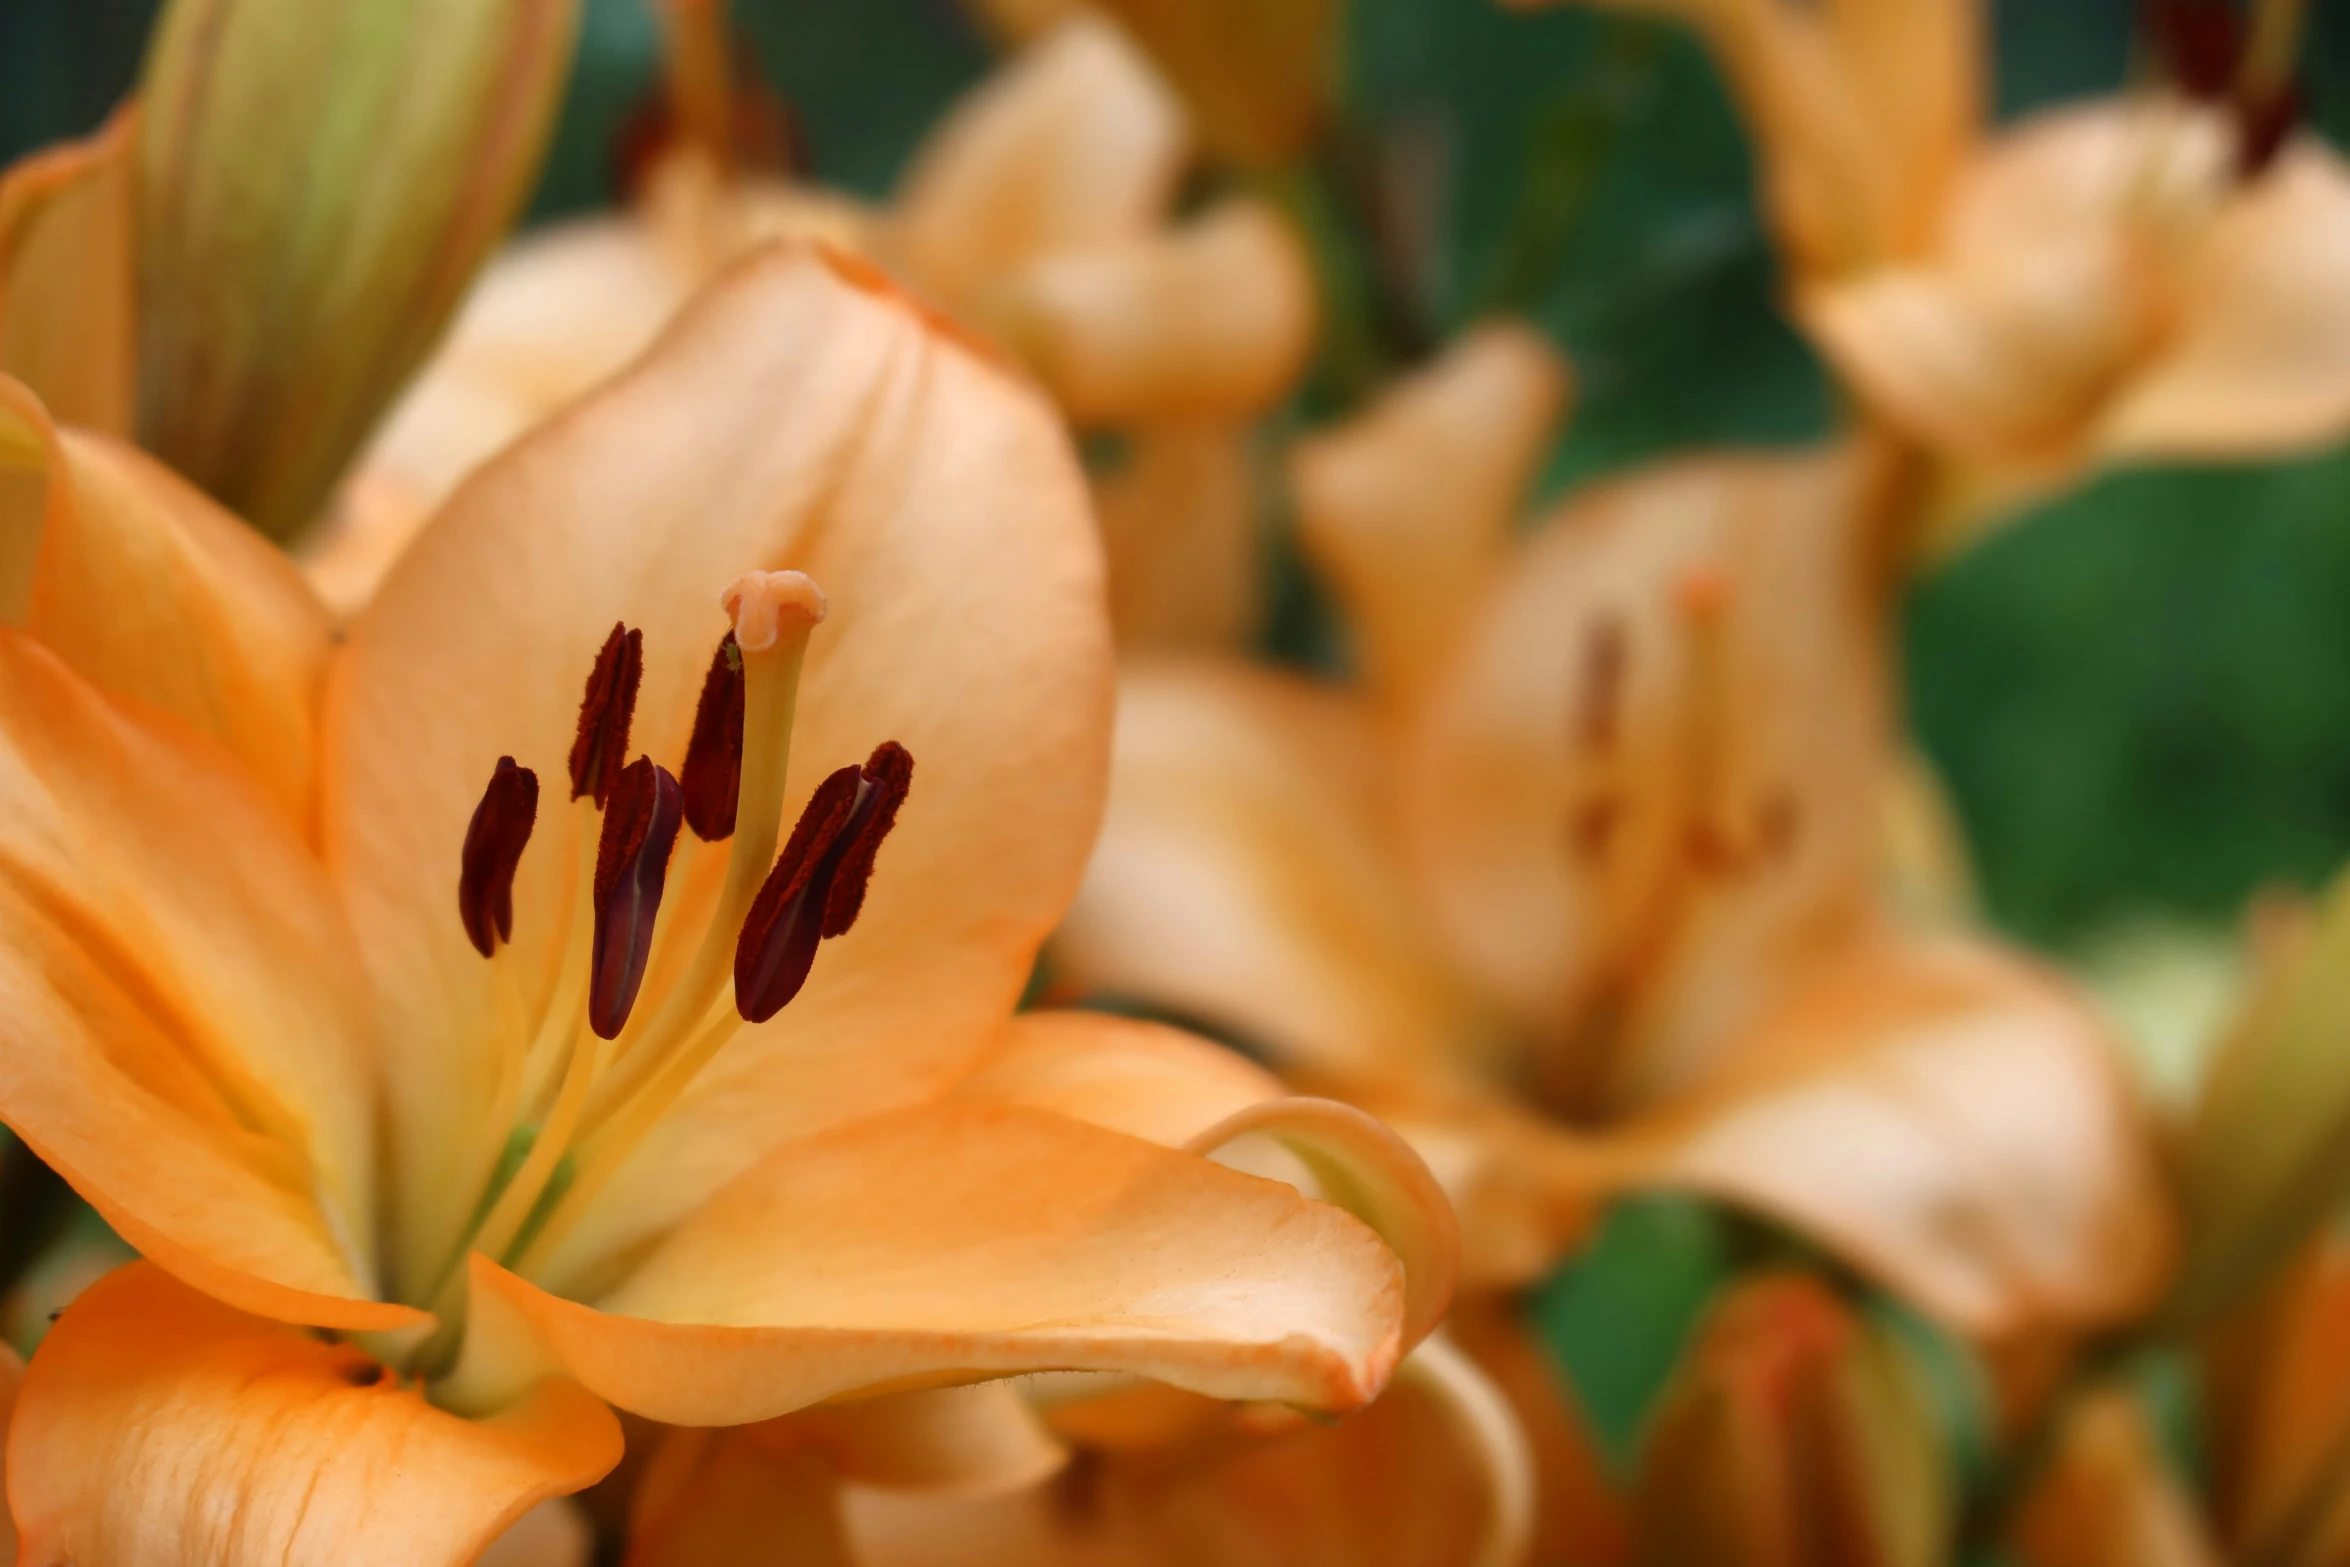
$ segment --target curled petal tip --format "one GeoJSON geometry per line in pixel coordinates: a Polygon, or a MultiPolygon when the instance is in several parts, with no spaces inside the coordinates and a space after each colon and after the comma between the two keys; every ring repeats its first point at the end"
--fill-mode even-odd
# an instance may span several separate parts
{"type": "Polygon", "coordinates": [[[733,620],[733,632],[738,645],[746,652],[764,651],[775,644],[787,624],[795,623],[803,629],[822,623],[828,612],[828,602],[822,589],[808,574],[795,570],[749,572],[735,579],[722,594],[721,605],[733,620]]]}

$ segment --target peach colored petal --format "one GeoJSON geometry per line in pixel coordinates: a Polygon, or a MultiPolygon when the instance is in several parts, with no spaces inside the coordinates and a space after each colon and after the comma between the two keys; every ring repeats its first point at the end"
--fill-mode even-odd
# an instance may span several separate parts
{"type": "Polygon", "coordinates": [[[1729,455],[1677,462],[1575,496],[1522,545],[1409,738],[1403,813],[1415,864],[1450,950],[1549,1045],[1537,1076],[1550,1092],[1586,1107],[1627,1107],[1696,1079],[1799,959],[1850,934],[1866,910],[1876,855],[1875,825],[1887,728],[1880,628],[1866,588],[1866,471],[1850,448],[1795,456],[1729,455]]]}
{"type": "Polygon", "coordinates": [[[956,1097],[1048,1111],[1167,1146],[1178,1146],[1248,1107],[1283,1095],[1278,1080],[1235,1053],[1168,1026],[1092,1012],[1040,1011],[1016,1014],[1000,1042],[977,1069],[956,1086],[956,1097]]]}
{"type": "Polygon", "coordinates": [[[1192,1136],[1183,1146],[1196,1153],[1215,1154],[1245,1137],[1269,1137],[1296,1156],[1311,1175],[1319,1195],[1359,1217],[1384,1239],[1404,1265],[1405,1285],[1402,1336],[1406,1349],[1419,1345],[1437,1326],[1450,1304],[1459,1272],[1460,1233],[1443,1191],[1420,1158],[1395,1133],[1358,1108],[1328,1098],[1284,1097],[1252,1104],[1192,1136]]]}
{"type": "Polygon", "coordinates": [[[1566,362],[1540,333],[1524,324],[1498,321],[1465,332],[1433,364],[1391,384],[1372,405],[1347,423],[1297,443],[1289,462],[1302,543],[1342,597],[1365,678],[1389,702],[1408,704],[1434,679],[1503,557],[1529,484],[1543,463],[1571,397],[1566,362]]]}
{"type": "Polygon", "coordinates": [[[987,1497],[1032,1486],[1057,1471],[1067,1456],[1010,1384],[997,1382],[825,1406],[780,1419],[720,1429],[673,1429],[663,1435],[632,1501],[629,1567],[759,1567],[775,1561],[852,1560],[836,1516],[841,1481],[943,1497],[987,1497]]]}
{"type": "Polygon", "coordinates": [[[1297,1158],[1310,1190],[1369,1223],[1404,1261],[1406,1273],[1405,1343],[1415,1344],[1435,1327],[1450,1299],[1458,1271],[1459,1235],[1443,1192],[1412,1148],[1361,1110],[1329,1100],[1286,1096],[1275,1079],[1231,1052],[1163,1025],[1089,1012],[1030,1012],[1016,1017],[994,1055],[956,1090],[959,1097],[1046,1110],[1166,1145],[1212,1155],[1245,1139],[1268,1138],[1297,1158]]]}
{"type": "Polygon", "coordinates": [[[1401,1135],[1425,1163],[1445,1193],[1461,1230],[1460,1272],[1463,1289],[1481,1292],[1525,1286],[1552,1270],[1587,1234],[1610,1197],[1636,1183],[1645,1170],[1644,1158],[1617,1145],[1603,1132],[1569,1131],[1492,1086],[1455,1088],[1401,1077],[1341,1083],[1345,1092],[1401,1135]]]}
{"type": "Polygon", "coordinates": [[[984,316],[1030,362],[1075,423],[1114,426],[1163,421],[1244,419],[1258,415],[1289,392],[1306,367],[1315,331],[1316,304],[1309,260],[1291,225],[1265,201],[1237,196],[1172,229],[1051,251],[1018,271],[988,298],[984,316]]]}
{"type": "Polygon", "coordinates": [[[1797,319],[1868,407],[1934,451],[1971,462],[2061,470],[2075,461],[2104,400],[2143,346],[2152,320],[2137,293],[2119,237],[2091,233],[2069,248],[2047,243],[2011,255],[2003,266],[1967,272],[1893,267],[1797,296],[1797,319]]]}
{"type": "MultiPolygon", "coordinates": [[[[646,670],[631,745],[677,767],[711,653],[728,625],[718,595],[741,571],[792,566],[812,573],[831,599],[801,686],[785,805],[795,814],[817,778],[895,738],[915,757],[916,780],[854,932],[827,947],[805,992],[772,1022],[739,1035],[572,1235],[574,1265],[667,1225],[772,1147],[821,1125],[935,1093],[978,1052],[1018,995],[1040,936],[1067,903],[1100,808],[1111,683],[1097,544],[1068,442],[1044,402],[934,331],[900,299],[804,250],[771,250],[729,272],[625,375],[480,471],[428,528],[351,631],[331,703],[326,841],[403,1053],[392,1112],[397,1168],[424,1180],[501,1065],[497,993],[503,968],[546,984],[566,934],[577,815],[559,807],[582,681],[615,620],[644,630],[646,670]],[[513,947],[484,965],[453,915],[459,844],[492,765],[504,753],[538,769],[551,800],[521,868],[513,947]]],[[[681,895],[662,915],[688,933],[709,902],[681,895]]],[[[449,1242],[418,1233],[415,1267],[449,1242]]]]}
{"type": "Polygon", "coordinates": [[[2105,1027],[2078,1001],[2031,965],[1980,943],[1941,939],[1864,948],[1824,967],[1735,1045],[1724,1070],[1692,1097],[1626,1133],[1653,1156],[1652,1178],[1752,1206],[1793,1227],[1959,1329],[1986,1337],[2038,1325],[2103,1326],[2143,1309],[2165,1281],[2175,1250],[2173,1224],[2148,1131],[2105,1027]]]}
{"type": "Polygon", "coordinates": [[[2169,340],[2122,391],[2098,432],[2102,448],[2116,456],[2248,459],[2309,448],[2335,441],[2350,427],[2350,293],[2341,283],[2350,270],[2350,169],[2314,136],[2299,140],[2265,175],[2231,200],[2193,253],[2177,282],[2180,317],[2169,340]]]}
{"type": "Polygon", "coordinates": [[[1535,1475],[1535,1514],[1531,1561],[1572,1562],[1585,1567],[1621,1567],[1631,1558],[1625,1496],[1609,1474],[1596,1441],[1560,1370],[1526,1331],[1514,1301],[1490,1295],[1458,1304],[1445,1329],[1507,1402],[1528,1445],[1535,1475]]]}
{"type": "Polygon", "coordinates": [[[897,195],[894,224],[882,242],[908,274],[951,305],[968,308],[1016,268],[1055,251],[1106,242],[1150,229],[1168,206],[1189,147],[1182,110],[1134,46],[1111,24],[1082,12],[1059,25],[954,108],[924,144],[897,195]]]}
{"type": "Polygon", "coordinates": [[[805,1446],[778,1449],[758,1439],[755,1427],[714,1430],[678,1430],[666,1435],[631,1506],[627,1567],[759,1567],[788,1562],[794,1567],[855,1567],[859,1563],[840,1520],[836,1481],[822,1452],[805,1446]]]}
{"type": "Polygon", "coordinates": [[[781,1451],[804,1443],[823,1451],[834,1474],[856,1483],[945,1494],[995,1494],[1036,1483],[1060,1469],[1068,1453],[1012,1382],[997,1381],[830,1404],[745,1429],[781,1451]]]}
{"type": "Polygon", "coordinates": [[[225,754],[176,728],[141,721],[109,702],[22,634],[0,633],[0,1114],[131,1241],[193,1282],[248,1309],[310,1323],[389,1328],[418,1314],[373,1302],[373,1083],[360,970],[331,891],[303,846],[225,754]]]}
{"type": "Polygon", "coordinates": [[[844,1393],[915,1388],[1039,1369],[1124,1370],[1222,1397],[1276,1399],[1319,1407],[1353,1407],[1377,1393],[1398,1356],[1404,1285],[1395,1255],[1354,1218],[1281,1185],[1059,1116],[1007,1106],[947,1104],[877,1116],[782,1149],[662,1240],[622,1283],[583,1305],[547,1294],[477,1257],[473,1273],[477,1306],[493,1302],[525,1319],[568,1371],[620,1406],[673,1423],[716,1424],[768,1418],[844,1393]]]}
{"type": "Polygon", "coordinates": [[[576,1505],[561,1499],[549,1499],[529,1509],[492,1542],[475,1563],[475,1567],[589,1567],[595,1553],[591,1527],[576,1505]]]}
{"type": "Polygon", "coordinates": [[[1498,1567],[1521,1562],[1528,1477],[1521,1437],[1494,1391],[1477,1372],[1437,1340],[1415,1352],[1388,1393],[1367,1409],[1326,1427],[1287,1422],[1264,1432],[1229,1414],[1193,1441],[1165,1448],[1085,1454],[1051,1485],[978,1501],[851,1491],[846,1499],[851,1534],[866,1567],[1269,1567],[1380,1567],[1438,1563],[1498,1567]]]}
{"type": "Polygon", "coordinates": [[[2219,1567],[2223,1559],[2209,1538],[2181,1479],[2169,1469],[2143,1411],[2125,1392],[2108,1386],[2084,1396],[2064,1423],[2052,1457],[2021,1506],[2012,1531],[2014,1552],[2030,1567],[2219,1567]]]}
{"type": "Polygon", "coordinates": [[[1430,954],[1431,940],[1386,836],[1379,790],[1384,759],[1365,715],[1346,698],[1298,679],[1231,664],[1165,661],[1134,665],[1121,681],[1110,810],[1086,878],[1052,949],[1059,973],[1078,987],[1146,1002],[1247,1035],[1291,1065],[1357,1070],[1435,1069],[1476,1053],[1483,1036],[1474,1013],[1430,954]]]}
{"type": "Polygon", "coordinates": [[[159,709],[229,748],[304,836],[311,831],[318,703],[329,652],[329,628],[322,609],[278,551],[156,461],[111,438],[58,429],[24,386],[0,376],[0,535],[39,540],[23,625],[87,679],[109,693],[159,709]]]}
{"type": "Polygon", "coordinates": [[[26,1375],[9,1440],[8,1491],[28,1567],[104,1562],[109,1567],[171,1567],[196,1560],[228,1567],[314,1561],[406,1567],[468,1563],[536,1501],[588,1485],[620,1457],[620,1431],[611,1413],[570,1383],[548,1382],[493,1419],[471,1422],[434,1408],[362,1352],[233,1310],[140,1261],[94,1285],[57,1323],[26,1375]]]}
{"type": "Polygon", "coordinates": [[[508,246],[475,283],[441,347],[400,398],[355,467],[325,525],[302,541],[297,553],[316,590],[342,620],[356,614],[430,515],[470,472],[543,420],[619,371],[645,349],[699,285],[740,255],[777,239],[817,239],[854,252],[868,247],[873,218],[850,200],[807,188],[759,180],[719,185],[698,162],[673,158],[659,167],[644,202],[631,214],[570,221],[535,231],[508,246]]]}
{"type": "Polygon", "coordinates": [[[1121,650],[1235,651],[1251,641],[1263,616],[1264,545],[1246,432],[1238,427],[1211,424],[1152,427],[1133,433],[1125,464],[1095,480],[1095,502],[1107,557],[1112,621],[1121,650]]]}
{"type": "Polygon", "coordinates": [[[324,598],[345,618],[356,613],[432,513],[471,471],[548,416],[627,364],[651,342],[700,280],[689,260],[653,243],[638,220],[599,218],[564,224],[517,241],[486,270],[467,298],[443,344],[399,400],[355,467],[328,525],[301,547],[304,567],[324,598]]]}
{"type": "Polygon", "coordinates": [[[1897,253],[1914,253],[1928,241],[1982,116],[1987,19],[1973,0],[1832,0],[1823,10],[1828,33],[1871,132],[1896,174],[1887,230],[1897,253]]]}
{"type": "Polygon", "coordinates": [[[136,314],[133,218],[138,118],[135,105],[125,104],[89,139],[44,149],[0,171],[0,372],[28,383],[62,421],[109,433],[128,433],[136,394],[136,314]]]}

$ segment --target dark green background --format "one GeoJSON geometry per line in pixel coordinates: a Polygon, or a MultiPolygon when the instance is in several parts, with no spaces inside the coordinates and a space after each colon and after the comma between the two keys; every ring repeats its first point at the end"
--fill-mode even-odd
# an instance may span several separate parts
{"type": "MultiPolygon", "coordinates": [[[[2221,916],[2265,879],[2313,880],[2350,852],[2350,450],[2257,470],[2145,471],[2107,476],[1967,558],[1916,593],[1906,635],[1916,724],[1955,788],[1997,915],[2024,934],[2056,941],[2141,909],[2221,916]]],[[[1700,51],[1670,32],[1578,11],[1506,14],[1483,0],[1356,0],[1346,41],[1347,141],[1360,164],[1416,169],[1441,221],[1388,256],[1408,313],[1438,332],[1497,306],[1532,311],[1575,353],[1586,401],[1552,472],[1554,486],[1696,442],[1802,440],[1827,428],[1833,406],[1817,366],[1781,321],[1738,128],[1700,51]]],[[[988,45],[948,0],[736,0],[737,20],[799,123],[817,173],[856,190],[882,192],[941,105],[986,70],[988,45]]],[[[135,72],[149,0],[9,0],[0,7],[0,153],[92,126],[135,72]]],[[[605,199],[617,132],[652,84],[655,35],[641,0],[589,0],[574,83],[533,215],[543,218],[605,199]]],[[[2128,0],[2005,0],[1996,7],[1999,107],[2006,114],[2121,82],[2130,64],[2128,0]]],[[[2316,116],[2338,139],[2350,121],[2350,7],[2316,6],[2307,78],[2316,116]]]]}

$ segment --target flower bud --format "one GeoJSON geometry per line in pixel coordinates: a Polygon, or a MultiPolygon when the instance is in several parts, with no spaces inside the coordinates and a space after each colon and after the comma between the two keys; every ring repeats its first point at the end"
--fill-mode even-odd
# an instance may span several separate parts
{"type": "Polygon", "coordinates": [[[2065,1416],[2054,1450],[2014,1519],[2011,1556],[2030,1567],[2218,1567],[2221,1558],[2206,1537],[2190,1496],[2164,1461],[2143,1410],[2128,1394],[2107,1386],[2082,1397],[2065,1416]]]}
{"type": "Polygon", "coordinates": [[[2258,1286],[2295,1254],[2350,1191],[2350,876],[2338,879],[2309,918],[2272,909],[2256,921],[2251,944],[2253,977],[2245,1001],[2221,1041],[2183,1137],[2178,1164],[2186,1231],[2185,1253],[2166,1315],[2174,1326],[2193,1327],[2258,1286]]]}
{"type": "Polygon", "coordinates": [[[137,223],[139,277],[137,427],[141,443],[269,535],[284,539],[312,520],[338,474],[438,335],[479,263],[499,241],[533,180],[570,57],[579,0],[367,0],[331,5],[232,0],[175,0],[163,14],[144,70],[137,223]]]}
{"type": "Polygon", "coordinates": [[[1766,1275],[1739,1286],[1717,1305],[1654,1418],[1633,1492],[1635,1560],[1644,1567],[1927,1567],[1944,1559],[1951,1528],[1946,1456],[1915,1371],[1892,1340],[1858,1317],[1823,1284],[1805,1275],[1766,1275]]]}

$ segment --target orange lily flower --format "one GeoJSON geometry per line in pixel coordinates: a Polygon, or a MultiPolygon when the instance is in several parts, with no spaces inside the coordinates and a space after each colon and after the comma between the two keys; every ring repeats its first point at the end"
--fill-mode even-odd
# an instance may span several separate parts
{"type": "MultiPolygon", "coordinates": [[[[485,275],[441,353],[390,420],[347,497],[344,525],[314,560],[314,576],[338,608],[359,604],[417,522],[474,465],[547,412],[626,363],[703,280],[746,247],[779,234],[812,234],[861,253],[1018,357],[1079,427],[1126,434],[1126,461],[1100,480],[1099,510],[1110,551],[1113,615],[1123,638],[1148,642],[1229,642],[1243,635],[1256,611],[1256,514],[1244,426],[1288,391],[1304,368],[1314,328],[1313,290],[1302,245],[1266,202],[1237,196],[1176,222],[1170,214],[1193,145],[1182,106],[1115,26],[1080,15],[1052,30],[951,111],[916,156],[891,204],[879,211],[816,189],[723,172],[709,150],[689,144],[659,164],[636,211],[561,225],[521,241],[485,275]]],[[[720,9],[680,2],[678,59],[722,53],[720,9]]]]}
{"type": "MultiPolygon", "coordinates": [[[[1273,1405],[1231,1405],[1130,1378],[1048,1376],[1023,1384],[1032,1419],[967,1430],[975,1388],[931,1396],[964,1407],[911,1440],[870,1420],[852,1430],[826,1409],[732,1430],[668,1432],[643,1472],[631,1503],[630,1567],[725,1567],[777,1559],[909,1567],[924,1563],[1522,1561],[1532,1498],[1528,1458],[1508,1407],[1468,1362],[1441,1340],[1429,1340],[1404,1360],[1388,1393],[1364,1411],[1323,1427],[1273,1405]]],[[[1310,1171],[1275,1148],[1226,1139],[1280,1111],[1282,1087],[1265,1071],[1158,1024],[1064,1016],[1038,1021],[958,1092],[1068,1115],[1167,1147],[1211,1148],[1274,1177],[1311,1184],[1310,1171]]]]}
{"type": "Polygon", "coordinates": [[[1078,879],[1104,789],[1112,672],[1082,479],[1050,407],[855,263],[778,248],[727,271],[630,370],[524,439],[458,489],[342,638],[286,560],[157,464],[109,439],[56,428],[20,387],[0,407],[0,993],[0,1116],[144,1254],[68,1308],[29,1366],[9,1445],[9,1498],[29,1562],[465,1561],[535,1502],[592,1482],[620,1453],[613,1405],[680,1426],[763,1421],[816,1403],[1053,1368],[1127,1372],[1215,1396],[1344,1409],[1370,1400],[1449,1295],[1449,1218],[1428,1176],[1377,1123],[1343,1106],[1280,1100],[1231,1120],[1310,1149],[1379,1228],[1289,1188],[972,1082],[1046,1027],[1070,1073],[1111,1021],[1008,1022],[1034,954],[1078,879]]]}
{"type": "Polygon", "coordinates": [[[2103,463],[2174,459],[2250,459],[2315,448],[2350,432],[2350,296],[2338,283],[2350,259],[2350,168],[2314,134],[2291,134],[2279,113],[2290,71],[2292,1],[2266,5],[2240,62],[2191,62],[2184,85],[2232,92],[2235,107],[2153,89],[2037,113],[2006,129],[1983,124],[1984,16],[1975,0],[1626,0],[1691,21],[1716,52],[1756,139],[1767,207],[1789,272],[1794,316],[1866,409],[1916,444],[1945,471],[1930,544],[1953,545],[1997,514],[2103,463]]]}
{"type": "Polygon", "coordinates": [[[1137,663],[1124,675],[1106,831],[1053,954],[1073,987],[1145,1001],[1256,1040],[1297,1080],[1358,1100],[1406,1132],[1445,1181],[1463,1218],[1469,1284],[1511,1286],[1553,1267],[1608,1192],[1653,1183],[1706,1191],[1785,1221],[1959,1328],[1980,1336],[2125,1318],[2159,1287],[2172,1249],[2170,1221],[2134,1098],[2104,1027],[2050,975],[1980,938],[1907,929],[1884,905],[1877,844],[1891,744],[1866,457],[1855,449],[1681,460],[1580,494],[1513,543],[1510,520],[1564,394],[1564,375],[1530,331],[1488,327],[1295,458],[1301,530],[1348,608],[1366,681],[1359,691],[1208,661],[1137,663]]]}

